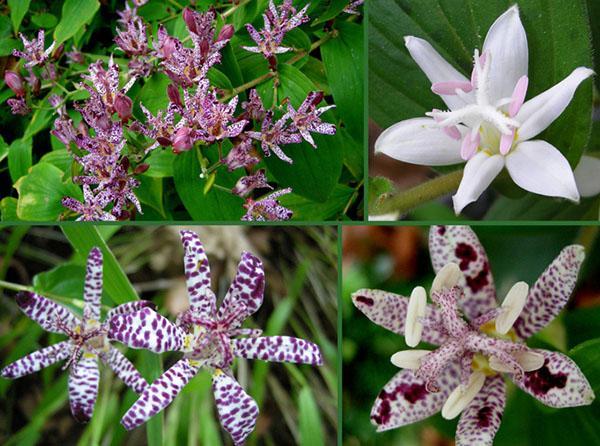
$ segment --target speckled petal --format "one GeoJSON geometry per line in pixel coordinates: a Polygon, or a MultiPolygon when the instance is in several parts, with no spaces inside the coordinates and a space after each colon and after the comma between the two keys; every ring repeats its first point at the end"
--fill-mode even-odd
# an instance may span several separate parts
{"type": "Polygon", "coordinates": [[[221,319],[225,317],[232,316],[238,312],[231,326],[232,329],[240,325],[244,319],[259,309],[262,304],[265,285],[265,277],[262,262],[252,254],[247,252],[243,252],[238,267],[236,275],[219,309],[218,318],[221,319]]]}
{"type": "MultiPolygon", "coordinates": [[[[381,290],[371,289],[361,289],[352,294],[352,298],[354,305],[372,321],[377,324],[399,335],[404,336],[404,332],[406,315],[409,299],[403,296],[381,290]]],[[[421,340],[435,345],[441,345],[447,337],[436,327],[441,327],[441,314],[439,310],[432,305],[427,305],[425,327],[422,333],[421,340]]]]}
{"type": "Polygon", "coordinates": [[[84,286],[84,299],[85,303],[83,315],[85,320],[94,320],[98,321],[100,318],[100,311],[103,282],[103,258],[101,250],[95,246],[89,253],[87,261],[86,274],[84,286]]]}
{"type": "Polygon", "coordinates": [[[223,427],[231,436],[235,445],[242,445],[247,437],[254,429],[259,411],[256,403],[244,390],[236,380],[218,368],[213,374],[212,383],[213,391],[220,422],[223,427]]]}
{"type": "Polygon", "coordinates": [[[203,318],[209,318],[214,316],[216,308],[215,296],[211,289],[211,277],[208,259],[203,246],[197,234],[191,231],[183,230],[180,234],[184,249],[184,266],[190,305],[191,309],[203,318]]]}
{"type": "Polygon", "coordinates": [[[149,308],[145,308],[137,312],[117,315],[112,317],[109,321],[109,339],[117,340],[132,348],[141,349],[146,349],[158,353],[169,351],[180,350],[182,346],[185,334],[182,330],[167,319],[149,308]]]}
{"type": "Polygon", "coordinates": [[[590,384],[575,362],[565,355],[560,353],[543,350],[534,350],[545,357],[544,366],[537,370],[525,373],[521,381],[513,380],[515,384],[547,406],[559,408],[564,407],[573,407],[591,404],[595,396],[590,384]]]}
{"type": "Polygon", "coordinates": [[[137,301],[132,301],[121,304],[116,307],[112,308],[107,314],[106,319],[108,321],[114,316],[119,314],[123,314],[136,312],[141,310],[145,308],[156,309],[156,305],[152,302],[144,300],[135,300],[137,301]]]}
{"type": "Polygon", "coordinates": [[[458,368],[454,365],[447,368],[437,381],[441,391],[433,393],[427,391],[423,380],[416,377],[413,370],[403,370],[397,373],[384,387],[377,397],[371,411],[371,421],[377,428],[379,432],[399,427],[422,420],[440,411],[450,393],[460,382],[458,368]]]}
{"type": "Polygon", "coordinates": [[[492,446],[495,435],[499,428],[504,410],[506,399],[506,392],[504,378],[502,375],[495,375],[487,378],[480,392],[464,410],[461,415],[457,428],[456,435],[456,446],[469,446],[473,445],[484,446],[492,446]]]}
{"type": "Polygon", "coordinates": [[[130,361],[119,350],[114,347],[110,347],[110,351],[106,356],[102,358],[111,368],[118,377],[129,387],[136,393],[141,394],[147,386],[147,382],[141,375],[130,361]]]}
{"type": "Polygon", "coordinates": [[[47,331],[58,333],[64,333],[64,331],[58,327],[57,320],[69,328],[73,327],[79,323],[79,319],[72,314],[68,309],[44,297],[32,292],[21,292],[16,295],[16,302],[22,311],[29,317],[36,322],[47,331]]]}
{"type": "Polygon", "coordinates": [[[97,355],[84,353],[82,357],[77,363],[72,366],[69,377],[69,396],[71,411],[74,418],[81,423],[86,423],[91,419],[98,391],[99,379],[99,373],[97,355]]]}
{"type": "Polygon", "coordinates": [[[144,390],[137,401],[133,404],[121,419],[121,423],[127,430],[131,430],[140,425],[169,405],[189,381],[196,375],[198,368],[192,365],[187,358],[182,358],[144,390]]]}
{"type": "Polygon", "coordinates": [[[560,312],[569,299],[575,287],[579,270],[585,257],[584,248],[579,245],[571,245],[564,248],[560,253],[546,269],[530,289],[524,309],[514,325],[515,331],[524,340],[540,330],[553,320],[556,315],[560,312]]]}
{"type": "Polygon", "coordinates": [[[493,277],[485,250],[474,232],[467,226],[435,226],[430,229],[429,238],[429,247],[432,264],[436,273],[442,269],[448,263],[452,262],[458,265],[464,276],[460,281],[458,285],[464,289],[464,299],[458,303],[468,319],[471,320],[497,307],[496,294],[493,277]]]}
{"type": "Polygon", "coordinates": [[[3,368],[0,374],[3,378],[11,379],[18,378],[31,373],[36,372],[54,363],[67,358],[70,354],[72,349],[70,341],[64,341],[34,352],[19,359],[3,368]]]}
{"type": "Polygon", "coordinates": [[[284,336],[274,336],[270,337],[244,338],[231,340],[235,356],[251,359],[257,359],[274,362],[289,362],[316,365],[322,365],[322,357],[318,346],[312,343],[299,338],[284,336]]]}

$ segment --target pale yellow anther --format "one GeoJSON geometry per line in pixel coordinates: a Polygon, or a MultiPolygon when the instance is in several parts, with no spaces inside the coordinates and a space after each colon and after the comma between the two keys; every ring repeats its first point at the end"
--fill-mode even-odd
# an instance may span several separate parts
{"type": "Polygon", "coordinates": [[[479,372],[472,373],[466,386],[460,385],[452,391],[442,408],[441,414],[444,419],[452,419],[458,416],[477,395],[483,386],[486,378],[484,373],[479,372]]]}
{"type": "Polygon", "coordinates": [[[188,363],[193,367],[199,367],[203,364],[201,362],[196,360],[190,359],[188,359],[188,363]]]}
{"type": "Polygon", "coordinates": [[[407,369],[418,369],[421,364],[421,359],[430,352],[427,350],[420,350],[415,349],[409,350],[400,351],[394,354],[391,358],[391,363],[400,368],[407,369]]]}
{"type": "Polygon", "coordinates": [[[463,276],[463,274],[457,264],[452,262],[445,265],[436,275],[433,281],[430,292],[432,293],[441,291],[443,289],[450,289],[457,285],[463,276]]]}
{"type": "MultiPolygon", "coordinates": [[[[513,358],[517,361],[523,371],[528,372],[537,370],[543,366],[545,359],[543,355],[539,353],[531,351],[519,351],[512,354],[513,358]]],[[[514,373],[518,371],[512,367],[505,363],[495,356],[491,356],[489,360],[489,367],[498,372],[509,373],[514,373]]]]}
{"type": "Polygon", "coordinates": [[[186,351],[190,351],[192,350],[192,346],[194,339],[194,335],[189,334],[185,336],[183,342],[183,350],[186,351]]]}
{"type": "Polygon", "coordinates": [[[521,313],[523,309],[527,299],[529,288],[528,284],[524,282],[517,282],[509,291],[502,304],[500,313],[496,318],[495,325],[496,331],[502,334],[506,334],[511,328],[521,313]]]}
{"type": "Polygon", "coordinates": [[[420,342],[423,328],[420,318],[425,317],[426,305],[426,290],[422,287],[415,287],[411,294],[407,309],[404,332],[406,344],[411,347],[415,347],[420,342]]]}

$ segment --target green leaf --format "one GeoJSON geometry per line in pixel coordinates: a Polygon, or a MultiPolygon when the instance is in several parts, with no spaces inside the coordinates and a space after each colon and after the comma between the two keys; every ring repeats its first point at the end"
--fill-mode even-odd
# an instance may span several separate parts
{"type": "Polygon", "coordinates": [[[77,253],[80,264],[85,264],[89,251],[94,247],[98,247],[102,250],[104,259],[103,268],[105,280],[104,281],[104,290],[115,305],[138,299],[138,295],[120,265],[95,226],[78,223],[60,226],[63,232],[77,253]]]}
{"type": "Polygon", "coordinates": [[[145,161],[150,167],[145,173],[146,176],[158,178],[173,177],[173,164],[176,156],[170,148],[165,148],[159,147],[154,149],[145,161]]]}
{"type": "Polygon", "coordinates": [[[137,95],[136,102],[141,102],[152,114],[156,114],[158,110],[165,110],[169,102],[166,89],[170,82],[169,78],[165,74],[159,73],[148,79],[137,95]]]}
{"type": "Polygon", "coordinates": [[[0,56],[6,56],[12,54],[13,49],[15,49],[19,43],[20,42],[16,39],[9,37],[5,37],[1,39],[0,40],[0,56]]]}
{"type": "Polygon", "coordinates": [[[61,19],[54,32],[54,39],[59,45],[79,32],[82,27],[91,21],[98,10],[100,5],[98,0],[66,0],[63,5],[61,19]]]}
{"type": "Polygon", "coordinates": [[[346,129],[357,139],[362,142],[363,138],[364,121],[363,116],[364,110],[363,95],[364,83],[363,68],[364,64],[363,49],[363,26],[352,23],[342,22],[336,25],[337,35],[321,46],[321,53],[325,69],[337,110],[344,122],[346,129]],[[349,66],[356,67],[355,69],[348,69],[349,66]]]}
{"type": "Polygon", "coordinates": [[[56,220],[64,209],[61,203],[62,197],[69,196],[82,200],[82,194],[80,188],[73,184],[70,180],[62,181],[63,172],[54,165],[46,163],[39,163],[32,167],[29,173],[18,180],[14,186],[17,190],[19,194],[17,206],[17,215],[19,219],[31,221],[49,221],[56,220]]]}
{"type": "MultiPolygon", "coordinates": [[[[387,127],[396,122],[420,116],[434,108],[445,109],[445,104],[430,91],[431,84],[409,55],[405,47],[403,36],[410,35],[424,38],[436,48],[444,58],[466,75],[471,73],[473,52],[475,48],[481,49],[489,26],[515,2],[508,0],[472,0],[460,8],[443,6],[438,2],[380,0],[369,5],[369,105],[371,118],[382,127],[387,127]]],[[[529,75],[530,82],[527,100],[560,82],[578,66],[591,66],[590,30],[583,1],[565,2],[561,0],[523,0],[518,2],[529,45],[529,75]]],[[[571,103],[560,118],[538,137],[551,143],[565,155],[573,167],[577,164],[589,136],[591,121],[591,81],[586,81],[580,86],[571,103]]]]}
{"type": "Polygon", "coordinates": [[[31,0],[8,0],[8,5],[10,9],[10,13],[13,26],[14,33],[16,34],[19,30],[20,25],[29,8],[31,0]]]}
{"type": "Polygon", "coordinates": [[[8,150],[8,162],[10,175],[13,182],[15,182],[24,175],[26,175],[28,170],[32,164],[32,139],[18,139],[13,141],[8,150]]]}
{"type": "Polygon", "coordinates": [[[40,162],[45,162],[53,165],[62,170],[60,171],[66,172],[70,170],[73,162],[73,158],[71,154],[66,149],[62,148],[46,153],[40,160],[40,162]]]}
{"type": "Polygon", "coordinates": [[[299,422],[300,446],[315,446],[324,445],[324,439],[323,428],[319,408],[315,400],[310,387],[306,386],[301,389],[298,399],[299,413],[299,422]]]}
{"type": "Polygon", "coordinates": [[[315,202],[293,193],[285,195],[280,198],[280,202],[285,206],[293,210],[293,216],[295,220],[310,221],[319,221],[335,219],[340,217],[344,214],[344,210],[350,199],[354,191],[352,188],[342,185],[337,185],[333,192],[327,201],[323,202],[315,202]]]}
{"type": "MultiPolygon", "coordinates": [[[[315,201],[324,202],[331,194],[339,179],[342,167],[343,151],[340,136],[313,134],[317,148],[315,149],[307,143],[290,144],[283,147],[286,154],[294,161],[291,165],[279,159],[274,155],[264,159],[269,171],[277,180],[282,188],[287,187],[292,187],[295,193],[315,201]]],[[[279,67],[279,71],[281,84],[278,90],[279,99],[289,98],[293,106],[297,108],[304,100],[309,92],[316,90],[314,84],[299,70],[293,66],[285,64],[279,67]]],[[[273,79],[258,86],[259,94],[268,107],[273,101],[273,79]]],[[[322,116],[324,121],[332,122],[332,115],[329,111],[322,116]]]]}
{"type": "Polygon", "coordinates": [[[334,18],[342,12],[345,7],[349,4],[349,0],[331,0],[329,7],[326,11],[315,20],[314,20],[312,24],[313,26],[330,20],[334,18]]]}
{"type": "Polygon", "coordinates": [[[58,20],[56,16],[52,14],[46,12],[38,14],[32,15],[31,20],[35,25],[41,28],[48,29],[55,27],[58,22],[58,20]]]}
{"type": "Polygon", "coordinates": [[[569,352],[569,356],[575,361],[592,386],[594,393],[598,394],[600,391],[600,338],[595,338],[578,345],[569,352]]]}
{"type": "Polygon", "coordinates": [[[17,204],[18,202],[16,198],[12,197],[4,197],[0,202],[0,221],[7,222],[14,221],[18,221],[19,219],[16,212],[17,208],[17,204]]]}
{"type": "MultiPolygon", "coordinates": [[[[174,181],[177,192],[183,203],[193,220],[208,220],[231,221],[239,220],[244,213],[242,199],[228,192],[214,188],[205,195],[204,190],[206,180],[200,178],[200,168],[197,151],[193,149],[176,156],[174,167],[174,181]]],[[[215,183],[221,186],[231,188],[235,184],[236,176],[220,170],[215,183]]],[[[214,147],[207,149],[215,151],[214,147]]]]}
{"type": "Polygon", "coordinates": [[[571,311],[567,311],[564,316],[564,321],[568,338],[568,342],[569,346],[573,346],[585,341],[596,336],[600,333],[600,307],[594,307],[590,308],[577,308],[571,311]]]}
{"type": "Polygon", "coordinates": [[[9,150],[9,146],[4,140],[2,136],[0,134],[0,163],[8,156],[9,150]]]}
{"type": "Polygon", "coordinates": [[[54,268],[35,275],[33,281],[33,286],[36,292],[42,294],[54,294],[75,299],[82,299],[83,293],[83,287],[86,271],[85,266],[77,264],[65,263],[54,268]]]}
{"type": "MultiPolygon", "coordinates": [[[[53,113],[52,111],[46,108],[35,110],[22,138],[25,139],[29,139],[39,132],[47,127],[52,117],[53,113]]],[[[46,101],[50,95],[49,93],[41,103],[46,103],[46,101]]]]}
{"type": "Polygon", "coordinates": [[[142,175],[137,178],[140,180],[140,185],[134,192],[141,202],[150,206],[160,213],[165,219],[166,217],[162,198],[163,196],[163,179],[150,177],[151,176],[142,175]]]}
{"type": "MultiPolygon", "coordinates": [[[[162,366],[161,357],[149,351],[143,351],[139,353],[142,358],[140,372],[147,381],[151,383],[161,376],[162,372],[162,366]]],[[[148,444],[150,446],[163,446],[163,436],[164,412],[162,411],[146,422],[146,433],[148,444]]]]}

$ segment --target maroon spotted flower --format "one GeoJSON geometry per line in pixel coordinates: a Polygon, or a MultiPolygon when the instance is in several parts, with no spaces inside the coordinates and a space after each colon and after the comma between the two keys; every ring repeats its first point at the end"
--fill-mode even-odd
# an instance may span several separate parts
{"type": "Polygon", "coordinates": [[[323,93],[314,91],[308,94],[306,98],[297,110],[288,102],[288,112],[287,117],[293,122],[293,128],[299,132],[303,139],[316,148],[316,145],[311,135],[311,132],[320,134],[333,135],[337,132],[334,124],[323,122],[320,117],[323,113],[335,107],[335,105],[330,105],[318,108],[316,107],[323,99],[323,93]]]}
{"type": "MultiPolygon", "coordinates": [[[[100,322],[101,302],[103,283],[103,266],[102,253],[99,248],[94,248],[89,252],[84,287],[84,296],[83,318],[79,318],[66,308],[46,298],[31,292],[22,292],[16,295],[16,303],[25,314],[40,325],[45,331],[66,335],[69,339],[34,352],[4,367],[0,373],[3,378],[14,379],[38,371],[59,361],[68,359],[63,369],[69,368],[69,396],[72,415],[80,422],[88,422],[92,416],[98,391],[99,377],[98,359],[107,364],[128,387],[140,394],[147,386],[146,382],[127,358],[109,343],[107,335],[107,324],[100,322]]],[[[138,310],[153,305],[146,301],[135,301],[120,305],[108,312],[107,320],[116,315],[138,310]]]]}
{"type": "Polygon", "coordinates": [[[291,219],[293,212],[279,203],[279,197],[292,192],[292,188],[286,188],[271,193],[257,200],[250,199],[249,197],[244,205],[246,209],[246,214],[242,217],[242,221],[279,221],[291,219]]]}
{"type": "Polygon", "coordinates": [[[258,416],[257,403],[249,396],[235,379],[231,367],[235,357],[281,362],[288,362],[321,365],[322,360],[319,348],[314,344],[301,339],[285,336],[260,337],[261,330],[241,327],[243,321],[262,305],[265,277],[261,261],[250,253],[243,253],[239,264],[237,273],[218,310],[215,295],[211,289],[211,278],[207,256],[197,235],[190,231],[181,231],[181,237],[185,251],[184,260],[190,308],[179,315],[175,324],[148,308],[134,313],[115,315],[110,322],[110,337],[120,341],[133,348],[147,349],[157,353],[168,351],[179,351],[183,353],[183,357],[146,389],[120,421],[126,429],[130,430],[142,424],[169,405],[186,384],[204,367],[212,372],[213,390],[219,418],[223,427],[231,436],[236,445],[240,445],[253,430],[258,416]]]}
{"type": "Polygon", "coordinates": [[[595,396],[589,383],[575,362],[562,353],[526,347],[525,340],[551,322],[567,302],[576,284],[577,276],[584,258],[583,248],[578,245],[567,246],[546,269],[531,288],[524,282],[515,283],[500,307],[497,303],[495,286],[486,253],[473,231],[467,226],[432,227],[430,233],[429,244],[433,267],[437,274],[433,282],[430,293],[433,304],[427,304],[427,293],[423,287],[414,288],[410,298],[379,290],[362,289],[352,295],[355,306],[374,322],[404,337],[409,347],[415,347],[420,341],[439,346],[436,350],[405,350],[392,355],[391,362],[402,369],[384,387],[377,398],[371,412],[371,420],[380,432],[419,421],[440,411],[444,418],[451,419],[460,415],[456,435],[456,445],[491,445],[499,427],[506,400],[504,373],[520,388],[550,407],[571,407],[591,404],[595,396]]]}

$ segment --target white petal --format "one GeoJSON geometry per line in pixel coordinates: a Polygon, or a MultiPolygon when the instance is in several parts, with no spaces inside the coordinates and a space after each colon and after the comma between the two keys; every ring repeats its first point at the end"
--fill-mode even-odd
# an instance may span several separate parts
{"type": "Polygon", "coordinates": [[[520,141],[524,141],[533,138],[544,130],[556,119],[560,116],[572,99],[574,94],[580,83],[592,75],[593,71],[584,67],[578,67],[569,76],[551,88],[524,103],[520,110],[514,118],[521,123],[518,133],[518,137],[520,141]]]}
{"type": "Polygon", "coordinates": [[[528,191],[547,196],[567,198],[575,202],[579,201],[579,195],[572,170],[566,158],[552,145],[542,140],[521,142],[506,158],[506,166],[511,177],[517,185],[528,191]]]}
{"type": "Polygon", "coordinates": [[[378,138],[375,144],[375,152],[385,154],[395,159],[409,163],[433,166],[456,164],[463,161],[460,155],[461,142],[447,136],[432,118],[416,118],[399,122],[386,129],[378,138]]]}
{"type": "Polygon", "coordinates": [[[583,156],[580,161],[574,172],[576,184],[580,195],[584,197],[591,197],[600,194],[600,159],[593,157],[583,156]]]}
{"type": "Polygon", "coordinates": [[[500,155],[489,156],[481,151],[466,163],[462,180],[457,192],[453,197],[454,209],[457,215],[461,212],[463,208],[472,202],[476,201],[483,192],[500,172],[504,165],[504,158],[500,155]]]}
{"type": "Polygon", "coordinates": [[[490,58],[489,87],[490,101],[493,103],[505,97],[510,97],[519,79],[528,74],[528,47],[526,33],[520,20],[518,6],[514,5],[499,17],[495,21],[490,28],[483,45],[483,53],[487,52],[490,58]]]}
{"type": "MultiPolygon", "coordinates": [[[[449,63],[425,40],[411,36],[405,36],[405,44],[411,56],[432,83],[452,81],[469,82],[469,80],[449,63]]],[[[456,96],[451,95],[449,96],[441,96],[444,101],[451,110],[464,105],[464,101],[456,96]]]]}

